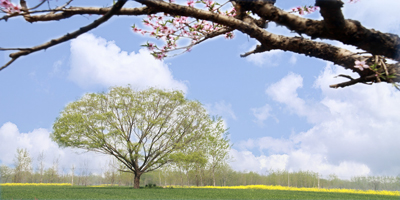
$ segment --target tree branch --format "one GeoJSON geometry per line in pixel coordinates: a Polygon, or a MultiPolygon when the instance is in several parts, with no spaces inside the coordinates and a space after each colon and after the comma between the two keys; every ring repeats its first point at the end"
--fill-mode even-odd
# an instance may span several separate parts
{"type": "Polygon", "coordinates": [[[341,11],[341,0],[316,0],[316,5],[321,7],[321,14],[325,19],[322,21],[307,19],[284,11],[271,4],[265,3],[258,6],[250,7],[253,12],[264,19],[276,22],[276,23],[287,27],[287,28],[300,34],[305,33],[313,39],[317,38],[336,40],[346,44],[355,46],[368,52],[375,55],[381,55],[395,60],[400,61],[400,37],[396,35],[388,33],[383,33],[372,29],[368,29],[361,25],[360,22],[353,20],[345,20],[341,11]]]}
{"type": "MultiPolygon", "coordinates": [[[[368,70],[360,71],[354,67],[354,61],[365,59],[366,57],[361,56],[342,48],[336,47],[332,45],[320,42],[316,42],[308,39],[297,37],[288,37],[271,33],[253,23],[248,23],[234,18],[195,8],[174,4],[170,4],[162,1],[142,0],[136,0],[160,12],[164,12],[175,15],[195,17],[194,18],[212,21],[238,30],[258,40],[267,51],[275,49],[279,49],[285,51],[289,51],[333,62],[346,68],[354,71],[358,73],[372,73],[368,70]]],[[[270,3],[265,5],[271,5],[270,3]]]]}
{"type": "Polygon", "coordinates": [[[15,53],[10,54],[11,60],[6,64],[0,68],[0,71],[7,67],[10,64],[17,59],[22,56],[24,56],[32,53],[38,51],[45,49],[77,37],[82,34],[87,32],[97,27],[112,17],[115,13],[116,12],[120,10],[126,2],[128,0],[118,0],[118,2],[111,8],[109,12],[100,18],[96,20],[92,23],[84,27],[82,27],[78,30],[74,32],[70,33],[68,33],[60,38],[54,39],[48,42],[41,45],[37,46],[24,50],[19,51],[15,53]]]}
{"type": "MultiPolygon", "coordinates": [[[[346,82],[341,83],[332,85],[329,86],[332,88],[346,87],[349,86],[359,83],[369,84],[366,82],[374,82],[376,80],[376,76],[374,75],[370,75],[368,76],[362,77],[355,79],[354,79],[350,77],[351,80],[346,82]]],[[[338,76],[349,78],[347,75],[340,75],[338,76]]]]}
{"type": "MultiPolygon", "coordinates": [[[[55,13],[49,13],[41,15],[36,15],[30,16],[26,20],[31,23],[35,22],[44,21],[55,21],[63,19],[66,19],[75,15],[91,14],[102,15],[103,15],[109,12],[112,8],[109,7],[107,8],[85,7],[69,7],[71,8],[61,9],[54,9],[55,13]]],[[[120,10],[114,13],[114,15],[138,15],[151,14],[155,13],[150,9],[146,7],[142,7],[138,8],[123,8],[120,10]]]]}

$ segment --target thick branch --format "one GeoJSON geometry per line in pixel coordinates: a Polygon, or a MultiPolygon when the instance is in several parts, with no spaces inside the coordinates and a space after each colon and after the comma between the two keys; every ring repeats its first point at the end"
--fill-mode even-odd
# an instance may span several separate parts
{"type": "Polygon", "coordinates": [[[297,37],[289,37],[273,34],[259,27],[255,24],[252,24],[230,17],[190,7],[173,4],[169,4],[162,1],[142,0],[137,0],[140,2],[158,11],[176,15],[187,16],[212,21],[238,30],[258,40],[263,45],[265,51],[276,49],[298,53],[334,62],[334,63],[357,72],[362,73],[358,69],[354,68],[354,61],[363,59],[364,57],[355,54],[342,48],[335,47],[335,46],[320,42],[316,42],[308,39],[297,37]]]}
{"type": "Polygon", "coordinates": [[[72,33],[68,33],[60,38],[54,39],[48,42],[41,45],[37,46],[24,50],[19,51],[15,53],[10,54],[10,57],[13,59],[5,65],[0,68],[0,71],[7,67],[7,66],[20,57],[23,56],[30,54],[34,52],[39,51],[45,49],[77,37],[82,34],[87,32],[97,27],[109,19],[114,15],[114,13],[121,9],[126,2],[128,0],[118,0],[118,1],[112,8],[109,12],[102,17],[96,20],[92,23],[72,33]]]}
{"type": "Polygon", "coordinates": [[[372,29],[368,29],[362,26],[358,21],[350,20],[346,20],[345,21],[340,9],[340,1],[336,0],[317,0],[317,5],[321,6],[321,13],[324,17],[324,21],[313,20],[304,18],[284,11],[271,4],[264,4],[251,7],[251,11],[252,11],[264,19],[276,22],[278,24],[285,26],[289,29],[298,33],[303,33],[308,35],[313,39],[317,38],[324,39],[328,39],[340,41],[345,44],[353,45],[370,53],[376,55],[381,55],[395,60],[400,61],[400,37],[396,35],[388,33],[382,33],[372,29]]]}
{"type": "MultiPolygon", "coordinates": [[[[103,15],[109,12],[112,8],[107,8],[85,7],[70,7],[70,8],[59,10],[57,9],[53,10],[58,12],[56,13],[51,13],[40,15],[33,15],[26,18],[27,21],[33,23],[31,22],[48,21],[54,21],[68,18],[75,15],[92,14],[103,15]]],[[[113,14],[116,15],[139,15],[150,14],[155,13],[150,9],[146,7],[141,7],[139,8],[123,8],[115,13],[113,14]]]]}

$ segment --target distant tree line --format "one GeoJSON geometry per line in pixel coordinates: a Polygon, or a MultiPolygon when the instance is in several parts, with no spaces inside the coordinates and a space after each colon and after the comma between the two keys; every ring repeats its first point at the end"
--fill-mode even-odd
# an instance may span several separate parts
{"type": "MultiPolygon", "coordinates": [[[[289,171],[275,171],[271,170],[263,175],[253,172],[241,172],[233,170],[225,161],[215,165],[210,161],[189,164],[184,161],[169,164],[157,170],[144,174],[142,178],[141,185],[155,184],[158,186],[176,185],[181,186],[205,186],[209,185],[224,186],[249,185],[276,185],[296,187],[343,188],[369,190],[400,190],[400,176],[363,176],[353,177],[349,180],[341,179],[337,176],[333,174],[323,178],[317,173],[309,171],[287,172],[289,171]]],[[[117,186],[134,186],[134,179],[132,173],[123,172],[118,170],[120,163],[114,160],[111,161],[97,170],[96,173],[88,167],[88,161],[85,161],[81,164],[72,168],[67,168],[59,166],[59,159],[53,159],[53,164],[49,167],[45,168],[43,162],[45,156],[44,153],[39,154],[37,161],[37,166],[33,168],[32,163],[32,159],[26,149],[18,149],[13,168],[5,165],[0,165],[1,183],[71,183],[84,186],[91,185],[108,184],[117,186]]]]}

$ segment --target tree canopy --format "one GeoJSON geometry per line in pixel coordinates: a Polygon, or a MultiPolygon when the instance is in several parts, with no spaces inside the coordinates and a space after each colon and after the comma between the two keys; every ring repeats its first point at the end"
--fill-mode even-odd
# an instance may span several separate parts
{"type": "Polygon", "coordinates": [[[78,148],[110,155],[116,158],[124,166],[119,170],[133,173],[135,177],[134,187],[139,188],[141,174],[160,168],[173,160],[171,156],[191,145],[196,141],[208,136],[212,131],[214,122],[199,102],[186,100],[180,91],[169,92],[152,88],[141,91],[136,91],[129,87],[114,87],[107,93],[94,93],[85,95],[79,100],[67,105],[55,122],[53,128],[52,139],[61,146],[78,148]]]}
{"type": "MultiPolygon", "coordinates": [[[[360,77],[353,77],[343,74],[337,75],[350,80],[345,82],[331,85],[332,88],[346,87],[359,83],[370,84],[380,82],[385,82],[393,84],[399,89],[397,84],[400,80],[400,69],[398,61],[400,61],[400,39],[398,35],[382,32],[364,27],[360,22],[350,19],[346,19],[341,10],[345,3],[340,0],[316,0],[314,5],[299,7],[286,11],[275,6],[276,0],[229,0],[222,4],[209,0],[189,0],[183,5],[177,3],[173,0],[134,0],[144,6],[140,7],[123,7],[127,0],[119,0],[109,7],[77,7],[71,6],[75,1],[69,0],[62,6],[45,10],[39,10],[37,8],[49,0],[43,0],[37,5],[29,7],[24,0],[20,0],[20,5],[13,4],[8,0],[2,0],[0,7],[4,14],[0,20],[6,20],[17,17],[22,17],[29,23],[62,20],[77,15],[89,14],[102,16],[85,27],[77,27],[76,31],[69,33],[40,45],[28,48],[0,48],[4,51],[16,51],[9,55],[11,60],[2,66],[0,70],[4,69],[20,57],[42,50],[72,39],[99,26],[115,15],[134,16],[145,16],[143,23],[151,27],[151,31],[141,30],[137,25],[132,26],[133,31],[165,40],[165,46],[159,48],[150,42],[143,45],[148,47],[156,58],[162,59],[167,56],[173,51],[189,52],[192,47],[217,36],[224,35],[228,38],[234,37],[232,31],[237,30],[255,39],[260,43],[253,51],[242,54],[242,58],[255,53],[261,53],[276,50],[288,51],[328,61],[358,73],[360,77]],[[274,22],[300,35],[291,37],[275,34],[268,31],[268,22],[274,22]],[[361,53],[353,52],[317,39],[338,41],[365,51],[361,53]],[[306,18],[304,14],[308,12],[314,12],[319,10],[323,20],[315,20],[306,18]],[[188,38],[192,41],[187,45],[178,47],[176,41],[182,38],[188,38]],[[387,59],[395,60],[395,63],[388,63],[387,59]],[[188,18],[195,20],[189,22],[188,18]]],[[[351,3],[358,0],[350,0],[351,3]]]]}

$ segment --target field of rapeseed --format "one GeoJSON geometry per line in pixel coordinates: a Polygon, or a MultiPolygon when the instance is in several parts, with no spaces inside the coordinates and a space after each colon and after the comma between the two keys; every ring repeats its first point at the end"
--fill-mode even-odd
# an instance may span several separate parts
{"type": "Polygon", "coordinates": [[[4,183],[0,184],[0,186],[71,186],[71,184],[69,183],[4,183]]]}
{"type": "Polygon", "coordinates": [[[129,187],[95,187],[73,186],[25,186],[21,187],[11,186],[1,186],[1,194],[0,199],[32,199],[36,199],[40,200],[45,199],[76,199],[80,200],[89,199],[164,199],[235,199],[297,199],[301,200],[332,199],[351,199],[370,200],[375,199],[383,200],[387,199],[399,200],[399,196],[395,195],[391,195],[354,193],[350,193],[336,192],[340,190],[320,191],[307,191],[301,188],[288,190],[288,188],[283,187],[279,189],[275,186],[267,186],[268,190],[263,186],[242,186],[225,188],[219,187],[212,188],[208,187],[198,188],[183,188],[173,187],[165,188],[133,189],[129,187]]]}
{"type": "MultiPolygon", "coordinates": [[[[278,186],[256,185],[249,185],[245,186],[203,186],[201,187],[191,186],[188,188],[205,188],[226,189],[258,189],[271,190],[292,191],[316,192],[320,192],[339,193],[343,193],[360,194],[379,195],[400,196],[400,191],[385,191],[377,190],[379,191],[371,190],[365,190],[343,189],[331,189],[319,188],[321,189],[315,188],[304,188],[290,187],[278,186]]],[[[171,186],[174,187],[181,187],[179,186],[171,186]]]]}

